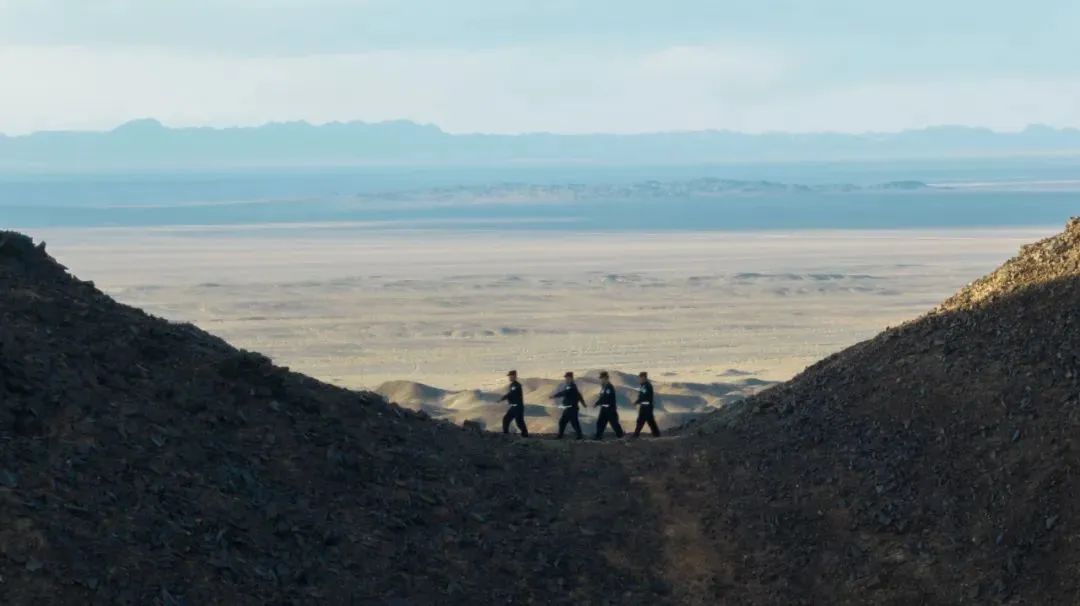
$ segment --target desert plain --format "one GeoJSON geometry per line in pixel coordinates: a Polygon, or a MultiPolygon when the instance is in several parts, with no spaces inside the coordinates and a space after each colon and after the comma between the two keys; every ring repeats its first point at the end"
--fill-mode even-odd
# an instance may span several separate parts
{"type": "Polygon", "coordinates": [[[121,301],[174,321],[190,322],[241,347],[265,353],[280,364],[340,386],[376,390],[395,401],[459,423],[472,418],[496,430],[506,405],[497,403],[508,369],[516,368],[525,380],[531,431],[552,431],[558,411],[548,398],[566,369],[578,372],[587,398],[594,398],[598,369],[616,370],[625,427],[634,423],[629,399],[638,370],[648,370],[657,385],[660,425],[669,427],[792,376],[818,359],[918,315],[1014,254],[1022,244],[1052,234],[1056,228],[856,231],[730,232],[585,232],[550,230],[415,230],[375,224],[278,226],[52,229],[32,233],[75,273],[121,301]]]}

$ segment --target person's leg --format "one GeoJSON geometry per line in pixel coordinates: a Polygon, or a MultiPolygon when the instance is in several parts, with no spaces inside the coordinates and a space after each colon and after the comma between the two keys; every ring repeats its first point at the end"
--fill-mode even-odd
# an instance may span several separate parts
{"type": "Polygon", "coordinates": [[[524,405],[516,408],[515,420],[522,437],[528,437],[528,432],[524,416],[524,405]]]}
{"type": "Polygon", "coordinates": [[[613,412],[610,421],[614,432],[617,438],[623,438],[624,432],[622,428],[616,412],[613,412]]]}
{"type": "Polygon", "coordinates": [[[569,421],[569,409],[564,409],[560,417],[558,425],[558,438],[560,439],[564,436],[565,429],[569,421]]]}
{"type": "Polygon", "coordinates": [[[508,409],[502,420],[502,426],[504,435],[509,433],[509,426],[514,414],[514,409],[512,408],[508,409]]]}
{"type": "Polygon", "coordinates": [[[660,431],[654,417],[653,412],[650,407],[648,414],[647,421],[651,432],[654,437],[660,437],[660,431]]]}
{"type": "Polygon", "coordinates": [[[577,439],[583,439],[583,434],[580,423],[579,418],[578,409],[569,409],[572,413],[570,422],[576,433],[577,439]]]}
{"type": "Polygon", "coordinates": [[[639,437],[642,430],[645,424],[645,412],[644,407],[639,406],[635,429],[634,433],[634,437],[639,437]]]}
{"type": "Polygon", "coordinates": [[[608,420],[605,409],[601,409],[597,419],[595,439],[599,440],[602,439],[608,420]]]}

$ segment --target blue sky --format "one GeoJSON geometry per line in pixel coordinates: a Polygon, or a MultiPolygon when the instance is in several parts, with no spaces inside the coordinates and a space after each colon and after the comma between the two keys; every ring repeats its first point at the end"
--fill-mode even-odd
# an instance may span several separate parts
{"type": "Polygon", "coordinates": [[[1080,127],[1080,2],[1061,0],[998,1],[758,0],[636,2],[628,0],[491,0],[0,0],[0,132],[14,134],[43,129],[103,129],[132,118],[152,116],[172,125],[233,125],[300,119],[312,121],[408,119],[435,123],[453,132],[631,132],[717,128],[748,131],[885,131],[947,123],[1015,130],[1031,122],[1080,127]]]}

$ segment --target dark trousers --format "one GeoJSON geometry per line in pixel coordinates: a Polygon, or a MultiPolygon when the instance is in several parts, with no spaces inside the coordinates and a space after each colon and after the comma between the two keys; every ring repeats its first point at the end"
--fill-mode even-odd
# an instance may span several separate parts
{"type": "Polygon", "coordinates": [[[515,422],[520,432],[523,437],[528,437],[528,431],[525,423],[524,414],[524,406],[510,406],[502,420],[503,433],[509,433],[509,429],[511,421],[515,422]]]}
{"type": "Polygon", "coordinates": [[[558,437],[562,438],[564,434],[567,424],[571,425],[579,439],[583,437],[579,420],[578,409],[577,407],[571,407],[563,410],[558,426],[558,437]]]}
{"type": "Polygon", "coordinates": [[[605,430],[608,424],[610,424],[616,436],[620,438],[625,434],[619,422],[617,409],[613,406],[609,407],[601,407],[597,421],[596,432],[596,439],[602,439],[605,430]]]}
{"type": "Polygon", "coordinates": [[[660,431],[654,418],[652,405],[639,405],[638,416],[634,436],[639,436],[643,426],[647,423],[653,436],[660,437],[660,431]]]}

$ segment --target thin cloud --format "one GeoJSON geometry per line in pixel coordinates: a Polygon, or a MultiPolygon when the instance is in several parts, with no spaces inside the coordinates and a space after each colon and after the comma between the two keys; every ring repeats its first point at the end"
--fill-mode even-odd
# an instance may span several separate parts
{"type": "Polygon", "coordinates": [[[271,121],[306,120],[312,122],[404,119],[437,124],[450,132],[631,132],[714,129],[749,131],[884,131],[944,124],[965,124],[1015,130],[1029,123],[1080,126],[1080,78],[1060,78],[876,79],[860,82],[807,83],[799,78],[804,65],[777,49],[734,46],[677,46],[638,53],[530,47],[483,50],[392,50],[288,57],[239,55],[145,47],[0,46],[0,76],[7,86],[0,100],[0,131],[12,134],[55,129],[106,129],[131,119],[154,116],[171,125],[253,125],[271,121]]]}

